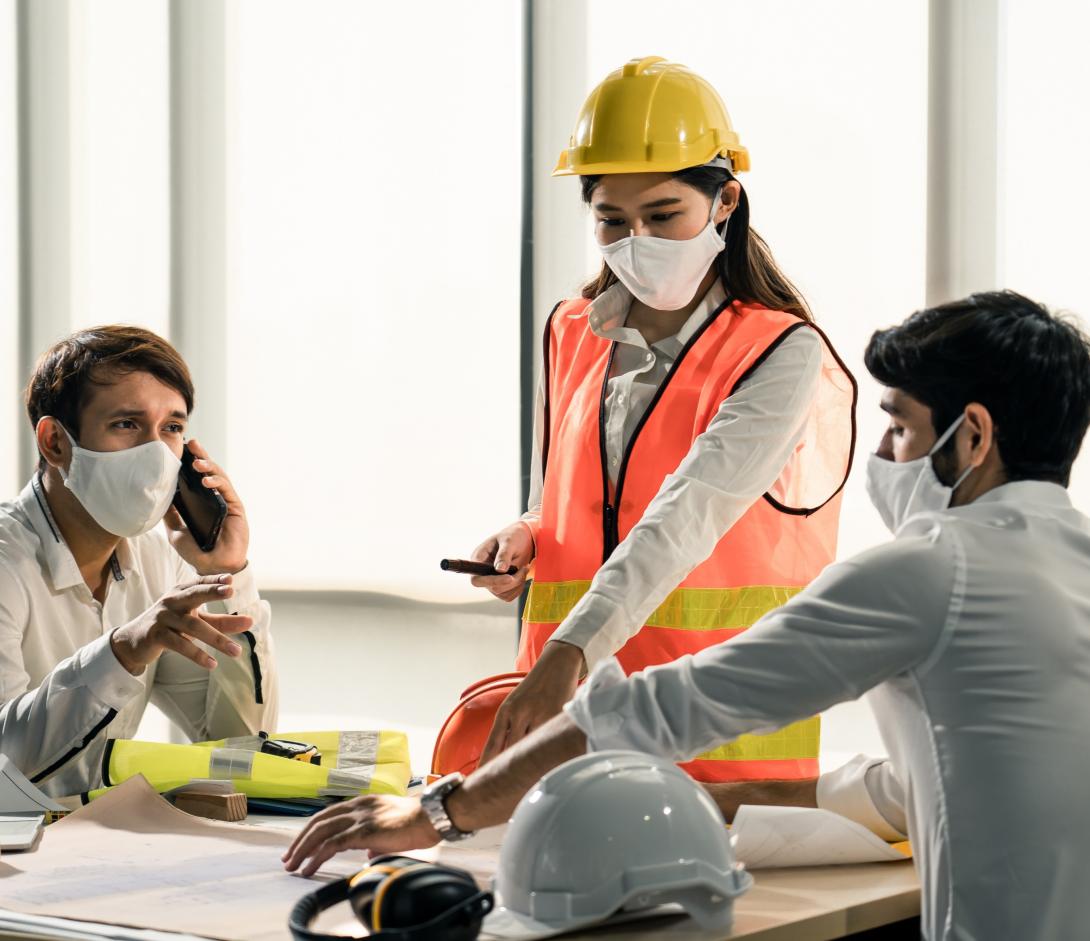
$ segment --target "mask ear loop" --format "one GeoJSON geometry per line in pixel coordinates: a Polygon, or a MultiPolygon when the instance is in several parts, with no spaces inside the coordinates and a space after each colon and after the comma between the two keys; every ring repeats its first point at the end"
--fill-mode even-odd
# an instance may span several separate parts
{"type": "Polygon", "coordinates": [[[927,456],[931,457],[939,451],[947,442],[958,429],[964,421],[966,417],[963,412],[936,442],[929,451],[927,456]]]}
{"type": "Polygon", "coordinates": [[[951,489],[951,498],[959,487],[960,487],[976,468],[974,466],[970,465],[966,470],[953,485],[951,489]]]}
{"type": "MultiPolygon", "coordinates": [[[[929,453],[929,457],[939,450],[966,419],[964,412],[929,453]]],[[[951,500],[958,489],[976,468],[971,464],[957,479],[951,488],[951,500]]]]}
{"type": "Polygon", "coordinates": [[[725,239],[726,231],[725,227],[730,217],[729,213],[723,223],[724,229],[722,233],[719,233],[718,224],[715,223],[715,216],[718,210],[722,205],[722,193],[726,183],[719,186],[713,199],[709,215],[708,223],[713,226],[713,229],[725,239]]]}
{"type": "MultiPolygon", "coordinates": [[[[929,468],[934,472],[933,457],[947,442],[954,434],[964,421],[966,416],[963,412],[935,443],[926,456],[926,463],[921,469],[911,493],[905,506],[905,520],[911,515],[910,510],[917,496],[925,474],[929,468]]],[[[951,488],[951,497],[953,496],[953,492],[968,475],[963,475],[954,488],[951,488]]]]}

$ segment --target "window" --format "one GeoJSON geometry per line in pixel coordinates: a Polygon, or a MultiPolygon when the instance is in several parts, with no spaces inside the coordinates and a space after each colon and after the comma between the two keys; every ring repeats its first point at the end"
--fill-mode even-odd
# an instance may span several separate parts
{"type": "MultiPolygon", "coordinates": [[[[18,436],[25,433],[25,421],[17,392],[23,379],[19,362],[18,234],[19,224],[17,154],[15,146],[17,117],[16,82],[16,46],[14,29],[0,29],[0,139],[10,142],[0,152],[0,376],[10,377],[3,385],[3,402],[0,408],[0,486],[1,500],[10,499],[22,486],[17,468],[18,436]]],[[[15,23],[15,0],[0,0],[0,21],[10,24],[15,23]]]]}
{"type": "Polygon", "coordinates": [[[265,586],[366,588],[425,598],[480,599],[465,579],[442,574],[437,563],[443,555],[468,554],[481,539],[517,516],[519,496],[519,267],[521,150],[521,25],[519,4],[493,0],[467,7],[436,2],[377,7],[348,0],[244,0],[239,23],[238,234],[237,302],[229,326],[229,461],[252,516],[255,564],[265,586]]]}
{"type": "MultiPolygon", "coordinates": [[[[1085,329],[1090,327],[1090,282],[1086,274],[1090,219],[1090,177],[1084,160],[1090,151],[1090,127],[1084,117],[1090,107],[1090,65],[1079,39],[1090,31],[1090,7],[1053,0],[1031,3],[1026,0],[1012,0],[1005,4],[1006,18],[1004,34],[1005,79],[1001,93],[1004,104],[1000,126],[1000,283],[1058,309],[1077,312],[1085,329]]],[[[1075,505],[1085,508],[1090,502],[1090,463],[1085,448],[1075,467],[1071,489],[1075,505]]]]}

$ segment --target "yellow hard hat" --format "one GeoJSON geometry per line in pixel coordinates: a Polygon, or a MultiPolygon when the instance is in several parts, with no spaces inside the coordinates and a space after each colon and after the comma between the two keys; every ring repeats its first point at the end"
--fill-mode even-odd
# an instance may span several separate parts
{"type": "Polygon", "coordinates": [[[708,82],[682,65],[654,56],[630,60],[624,67],[613,72],[591,92],[583,106],[568,148],[562,152],[552,176],[653,172],[672,172],[707,163],[719,156],[726,159],[735,172],[750,169],[748,152],[741,144],[720,96],[708,82]]]}

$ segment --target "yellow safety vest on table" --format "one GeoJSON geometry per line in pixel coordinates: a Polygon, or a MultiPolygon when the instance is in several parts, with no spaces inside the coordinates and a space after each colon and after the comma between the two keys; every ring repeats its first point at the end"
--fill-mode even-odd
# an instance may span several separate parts
{"type": "Polygon", "coordinates": [[[92,800],[131,777],[140,774],[159,792],[166,792],[196,779],[232,780],[236,789],[250,797],[271,799],[349,797],[364,794],[406,794],[410,775],[407,736],[399,731],[330,731],[278,733],[268,737],[316,745],[321,755],[320,765],[261,752],[266,736],[256,735],[190,744],[174,744],[108,739],[101,764],[104,787],[82,795],[84,802],[92,800]]]}

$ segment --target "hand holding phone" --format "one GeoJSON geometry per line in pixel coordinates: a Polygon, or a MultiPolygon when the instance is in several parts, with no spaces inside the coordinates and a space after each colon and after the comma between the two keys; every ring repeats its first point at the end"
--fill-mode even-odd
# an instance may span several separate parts
{"type": "Polygon", "coordinates": [[[535,551],[532,533],[527,523],[519,521],[506,527],[488,538],[475,549],[468,560],[457,560],[485,566],[485,573],[471,575],[471,584],[487,590],[500,600],[513,601],[521,595],[529,575],[535,551]]]}
{"type": "Polygon", "coordinates": [[[215,547],[228,511],[227,504],[223,496],[216,490],[203,485],[203,478],[210,475],[197,470],[193,465],[195,457],[187,442],[183,448],[177,488],[173,501],[174,505],[201,552],[209,552],[215,547]]]}

